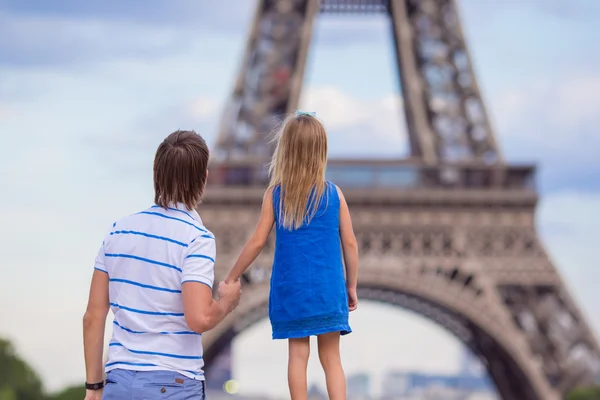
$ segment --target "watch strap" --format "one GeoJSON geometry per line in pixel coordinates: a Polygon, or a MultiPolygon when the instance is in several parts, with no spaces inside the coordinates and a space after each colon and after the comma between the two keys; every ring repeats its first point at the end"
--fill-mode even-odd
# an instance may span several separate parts
{"type": "Polygon", "coordinates": [[[103,388],[104,388],[104,381],[100,382],[91,384],[86,382],[85,385],[86,389],[89,390],[99,390],[103,388]]]}

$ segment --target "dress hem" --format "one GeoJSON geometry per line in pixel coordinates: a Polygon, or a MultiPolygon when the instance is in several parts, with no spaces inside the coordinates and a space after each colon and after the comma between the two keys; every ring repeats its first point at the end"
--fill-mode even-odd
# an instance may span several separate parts
{"type": "Polygon", "coordinates": [[[320,335],[333,332],[339,332],[343,336],[351,333],[352,331],[349,325],[339,325],[341,326],[330,327],[318,329],[306,330],[287,332],[272,332],[272,340],[285,339],[290,339],[301,338],[320,335]]]}

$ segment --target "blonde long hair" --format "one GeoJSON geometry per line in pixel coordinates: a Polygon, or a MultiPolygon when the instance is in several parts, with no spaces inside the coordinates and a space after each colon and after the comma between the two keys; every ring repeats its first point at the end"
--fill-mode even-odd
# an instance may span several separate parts
{"type": "Polygon", "coordinates": [[[280,185],[279,219],[285,228],[292,229],[297,229],[313,218],[318,209],[325,190],[325,174],[327,159],[327,137],[325,129],[321,122],[313,116],[305,113],[299,113],[286,118],[276,136],[276,146],[269,169],[271,190],[280,185]]]}

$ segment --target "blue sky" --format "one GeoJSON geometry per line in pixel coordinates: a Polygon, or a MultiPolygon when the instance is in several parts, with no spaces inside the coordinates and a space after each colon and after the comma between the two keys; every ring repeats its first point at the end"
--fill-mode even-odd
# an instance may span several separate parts
{"type": "MultiPolygon", "coordinates": [[[[213,142],[222,108],[233,86],[255,2],[228,0],[216,2],[188,0],[77,1],[0,0],[0,203],[0,251],[3,257],[0,273],[0,302],[12,305],[0,309],[0,333],[13,339],[22,353],[40,370],[51,389],[83,379],[80,320],[86,301],[91,263],[103,235],[114,219],[149,205],[152,200],[152,156],[161,139],[176,128],[192,128],[213,142]]],[[[593,0],[505,0],[463,0],[458,2],[476,72],[501,146],[508,160],[538,164],[538,184],[542,195],[537,222],[547,248],[596,331],[600,331],[599,297],[596,284],[600,279],[595,241],[600,220],[600,162],[596,156],[600,145],[600,81],[600,2],[593,0]]],[[[310,55],[301,106],[318,112],[330,131],[332,156],[398,156],[408,152],[387,22],[383,17],[321,17],[317,22],[315,40],[310,55]]],[[[263,323],[236,341],[236,370],[243,384],[261,378],[252,376],[253,349],[262,348],[284,364],[285,350],[269,341],[268,326],[263,323]]],[[[389,366],[452,370],[454,355],[408,357],[415,343],[407,339],[389,366]]],[[[444,348],[451,339],[428,323],[400,311],[390,316],[398,327],[411,327],[406,337],[430,337],[444,348]]],[[[371,305],[355,316],[357,331],[374,324],[382,327],[380,315],[389,309],[371,305]]],[[[377,363],[366,354],[347,356],[349,369],[377,363]]],[[[381,337],[379,350],[369,353],[383,355],[388,344],[381,337]]]]}

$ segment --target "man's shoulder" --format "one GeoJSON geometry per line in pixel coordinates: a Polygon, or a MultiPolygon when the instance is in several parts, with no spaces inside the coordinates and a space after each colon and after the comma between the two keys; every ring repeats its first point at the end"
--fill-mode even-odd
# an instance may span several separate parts
{"type": "Polygon", "coordinates": [[[181,222],[186,222],[186,224],[182,223],[180,228],[176,223],[173,230],[172,222],[176,222],[177,218],[173,217],[163,209],[155,207],[151,207],[126,215],[114,221],[107,236],[112,236],[125,233],[140,236],[152,234],[154,235],[165,230],[163,224],[167,225],[171,225],[170,231],[178,234],[179,239],[191,237],[194,223],[193,219],[187,220],[184,215],[181,222]]]}
{"type": "Polygon", "coordinates": [[[140,222],[140,215],[147,214],[153,210],[151,209],[143,209],[145,210],[138,211],[127,215],[117,219],[112,225],[113,230],[126,227],[136,222],[140,222]]]}
{"type": "Polygon", "coordinates": [[[200,225],[204,231],[198,232],[197,231],[192,240],[192,242],[200,241],[203,242],[213,242],[216,240],[215,236],[212,232],[202,225],[200,225]]]}

